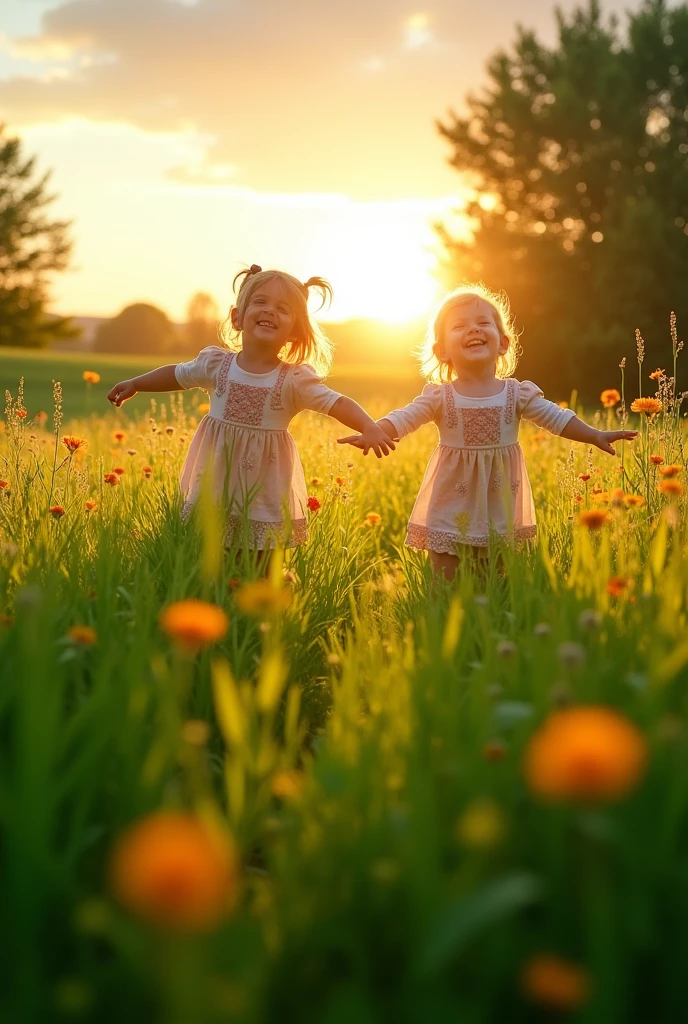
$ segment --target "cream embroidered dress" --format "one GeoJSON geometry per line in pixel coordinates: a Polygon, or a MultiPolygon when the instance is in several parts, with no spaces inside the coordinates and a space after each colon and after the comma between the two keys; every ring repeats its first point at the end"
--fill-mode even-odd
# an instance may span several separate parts
{"type": "Polygon", "coordinates": [[[278,540],[291,546],[307,540],[306,515],[307,493],[303,471],[294,440],[287,429],[290,420],[304,408],[327,414],[341,395],[327,387],[309,364],[293,366],[284,363],[268,373],[254,374],[240,369],[233,352],[216,345],[202,350],[194,360],[176,365],[175,376],[182,389],[201,387],[210,394],[210,408],[193,437],[180,479],[184,501],[181,515],[186,518],[197,501],[204,473],[210,468],[216,497],[226,499],[229,514],[225,543],[245,540],[252,549],[274,547],[278,540]],[[291,527],[290,536],[285,536],[285,512],[291,527]]]}
{"type": "Polygon", "coordinates": [[[541,390],[533,383],[509,378],[499,394],[486,398],[473,398],[459,394],[451,383],[425,386],[421,395],[404,408],[386,415],[402,438],[432,420],[439,428],[439,443],[431,457],[409,521],[406,542],[411,547],[442,553],[456,553],[458,543],[485,548],[488,544],[491,531],[513,540],[533,538],[536,533],[534,504],[523,453],[518,441],[519,421],[524,418],[555,434],[560,434],[574,413],[545,399],[541,390]]]}

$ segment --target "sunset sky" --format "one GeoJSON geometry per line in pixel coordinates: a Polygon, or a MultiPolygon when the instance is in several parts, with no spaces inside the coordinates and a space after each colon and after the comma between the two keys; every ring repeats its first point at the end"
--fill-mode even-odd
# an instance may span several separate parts
{"type": "MultiPolygon", "coordinates": [[[[55,308],[72,314],[112,315],[131,301],[153,301],[179,320],[193,291],[209,290],[224,310],[235,271],[253,262],[288,270],[303,278],[319,273],[333,281],[336,301],[328,318],[373,317],[399,322],[425,313],[436,295],[433,221],[460,207],[464,193],[460,176],[446,164],[450,151],[435,127],[451,108],[461,111],[464,94],[483,85],[485,58],[512,40],[518,18],[550,42],[554,37],[553,0],[529,0],[527,6],[499,0],[470,4],[441,0],[416,7],[400,0],[351,0],[341,5],[305,0],[2,0],[0,23],[0,110],[10,129],[23,137],[26,154],[37,154],[41,169],[54,168],[52,186],[60,196],[54,210],[74,221],[74,268],[54,282],[55,308]]],[[[607,0],[606,11],[623,11],[626,1],[607,0]]]]}

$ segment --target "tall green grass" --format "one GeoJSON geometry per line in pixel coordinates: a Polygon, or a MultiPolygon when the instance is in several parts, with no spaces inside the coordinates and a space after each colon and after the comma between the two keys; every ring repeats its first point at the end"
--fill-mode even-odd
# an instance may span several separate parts
{"type": "MultiPolygon", "coordinates": [[[[584,969],[590,992],[572,1017],[586,1022],[679,1021],[685,1015],[688,822],[685,498],[661,495],[652,453],[685,467],[680,409],[669,409],[644,424],[640,440],[618,461],[524,427],[522,440],[536,497],[540,530],[536,547],[495,552],[485,568],[464,564],[455,585],[432,583],[423,556],[402,546],[406,521],[434,439],[429,427],[401,443],[395,456],[380,461],[334,445],[339,426],[309,413],[293,429],[320,510],[310,516],[310,542],[284,557],[291,603],[284,613],[254,617],[240,612],[236,595],[263,570],[241,551],[217,559],[208,518],[181,525],[177,478],[194,424],[199,393],[188,402],[164,399],[126,425],[122,444],[112,437],[125,418],[111,411],[38,426],[9,403],[0,456],[0,592],[5,596],[0,634],[0,766],[2,1019],[9,1021],[159,1021],[191,1024],[220,1021],[527,1021],[549,1018],[521,991],[522,968],[535,954],[550,953],[584,969]],[[172,934],[127,914],[112,894],[107,871],[115,841],[132,822],[159,808],[216,809],[240,850],[242,883],[235,907],[218,928],[201,936],[172,934]],[[579,704],[608,704],[638,726],[649,747],[648,771],[626,798],[608,803],[542,803],[525,782],[522,759],[534,732],[553,710],[579,704]],[[202,598],[226,609],[231,624],[223,641],[194,657],[177,652],[157,625],[160,609],[186,596],[202,598]],[[585,530],[578,513],[597,504],[609,511],[609,521],[598,533],[585,530]],[[70,457],[59,438],[66,433],[88,439],[87,453],[70,457]],[[88,647],[68,639],[73,625],[91,626],[98,639],[88,647]],[[188,720],[208,723],[208,743],[189,742],[188,720]],[[125,469],[118,486],[108,487],[103,475],[117,465],[125,469]],[[618,488],[646,499],[641,508],[626,505],[618,488]],[[618,598],[607,591],[614,576],[628,582],[618,598]],[[293,781],[293,791],[275,786],[279,773],[293,781]],[[371,510],[382,516],[380,526],[364,525],[371,510]]],[[[66,409],[73,389],[84,388],[80,376],[64,388],[66,409]]],[[[379,381],[377,402],[384,411],[386,383],[379,381]]]]}

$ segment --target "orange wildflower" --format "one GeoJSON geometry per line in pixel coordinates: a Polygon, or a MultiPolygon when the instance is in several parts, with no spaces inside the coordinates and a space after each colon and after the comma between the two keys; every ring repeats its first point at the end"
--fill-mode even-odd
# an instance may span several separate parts
{"type": "Polygon", "coordinates": [[[116,466],[114,467],[113,468],[113,472],[117,474],[119,476],[124,475],[126,471],[124,467],[120,466],[116,466]]]}
{"type": "Polygon", "coordinates": [[[16,417],[20,419],[24,419],[26,418],[28,414],[26,409],[17,409],[16,412],[16,417]]]}
{"type": "Polygon", "coordinates": [[[87,511],[97,511],[98,507],[98,502],[93,499],[87,499],[85,502],[85,507],[87,511]]]}
{"type": "Polygon", "coordinates": [[[649,398],[639,398],[634,400],[631,405],[631,411],[648,415],[653,415],[660,412],[662,408],[661,402],[656,399],[648,397],[649,398]]]}
{"type": "Polygon", "coordinates": [[[0,490],[8,489],[10,485],[9,486],[9,481],[4,479],[0,479],[0,490]]]}
{"type": "Polygon", "coordinates": [[[101,378],[97,372],[88,370],[83,372],[82,377],[85,382],[89,383],[94,384],[99,382],[101,378]]]}
{"type": "Polygon", "coordinates": [[[119,477],[116,472],[109,472],[104,474],[104,482],[111,486],[115,486],[119,484],[119,477]]]}
{"type": "Polygon", "coordinates": [[[210,409],[210,403],[200,403],[197,408],[198,414],[204,415],[208,413],[210,409]]]}
{"type": "Polygon", "coordinates": [[[216,605],[196,599],[187,599],[170,604],[162,610],[159,616],[160,627],[179,647],[191,652],[196,652],[220,639],[226,634],[229,624],[227,616],[223,610],[216,605]]]}
{"type": "Polygon", "coordinates": [[[656,465],[661,465],[664,461],[664,459],[661,455],[655,454],[650,455],[650,462],[656,465]]]}
{"type": "Polygon", "coordinates": [[[310,482],[312,486],[317,487],[321,485],[321,479],[317,477],[313,477],[310,482]]]}
{"type": "Polygon", "coordinates": [[[578,475],[578,479],[579,479],[584,482],[587,482],[590,478],[590,474],[588,473],[582,473],[578,475]]]}
{"type": "Polygon", "coordinates": [[[381,515],[376,512],[368,512],[364,518],[363,522],[365,525],[374,527],[380,525],[382,519],[381,515]]]}
{"type": "Polygon", "coordinates": [[[525,996],[532,1001],[555,1010],[573,1010],[583,1005],[589,997],[590,985],[588,974],[583,968],[552,954],[540,954],[531,958],[525,965],[521,973],[521,988],[525,996]]]}
{"type": "Polygon", "coordinates": [[[578,515],[578,522],[589,530],[594,531],[598,530],[611,521],[609,513],[602,509],[592,509],[583,511],[578,515]]]}
{"type": "Polygon", "coordinates": [[[87,446],[87,440],[72,436],[62,436],[61,441],[70,453],[73,453],[87,446]]]}
{"type": "Polygon", "coordinates": [[[600,396],[600,400],[604,408],[612,408],[620,402],[621,396],[617,389],[605,389],[600,396]]]}
{"type": "Polygon", "coordinates": [[[345,477],[337,476],[334,481],[337,486],[342,486],[346,483],[346,479],[345,477]]]}
{"type": "Polygon", "coordinates": [[[142,468],[142,472],[143,476],[147,479],[151,477],[153,471],[152,467],[148,465],[144,465],[142,468]]]}
{"type": "Polygon", "coordinates": [[[506,755],[506,746],[500,741],[491,741],[484,746],[483,751],[483,756],[486,760],[495,762],[503,760],[506,755]]]}
{"type": "Polygon", "coordinates": [[[177,931],[199,932],[215,927],[230,910],[236,897],[238,882],[238,858],[231,838],[213,830],[193,814],[161,811],[150,815],[131,826],[118,840],[113,851],[110,868],[111,887],[116,897],[128,910],[152,924],[177,931]]]}
{"type": "Polygon", "coordinates": [[[317,497],[313,496],[309,496],[307,500],[307,507],[310,511],[314,513],[318,511],[321,507],[321,503],[317,497]]]}
{"type": "Polygon", "coordinates": [[[53,516],[54,519],[59,519],[65,514],[65,510],[62,506],[56,505],[49,508],[49,514],[53,516]]]}
{"type": "Polygon", "coordinates": [[[581,706],[554,712],[531,738],[524,758],[524,773],[531,791],[540,798],[551,801],[569,800],[610,801],[626,795],[638,782],[644,771],[647,759],[647,742],[636,726],[611,708],[593,706],[581,706]]]}
{"type": "Polygon", "coordinates": [[[664,375],[666,371],[659,368],[649,374],[649,379],[659,379],[663,375],[664,375]]]}
{"type": "Polygon", "coordinates": [[[305,779],[304,773],[296,770],[288,771],[284,770],[276,773],[273,777],[271,783],[271,791],[273,795],[279,798],[288,800],[297,798],[302,791],[305,779]]]}
{"type": "Polygon", "coordinates": [[[126,440],[126,435],[122,430],[118,430],[113,433],[113,440],[121,444],[126,440]]]}
{"type": "Polygon", "coordinates": [[[627,506],[641,508],[645,503],[645,499],[642,495],[634,494],[628,494],[624,496],[624,502],[627,506]]]}
{"type": "Polygon", "coordinates": [[[66,635],[75,643],[84,646],[91,646],[96,642],[97,638],[96,630],[91,627],[83,625],[76,625],[69,628],[66,635]]]}
{"type": "Polygon", "coordinates": [[[680,481],[670,478],[660,482],[658,485],[660,492],[668,496],[681,496],[684,492],[684,486],[680,481]]]}
{"type": "Polygon", "coordinates": [[[665,478],[673,478],[683,471],[683,466],[679,465],[667,465],[665,466],[661,466],[658,471],[661,476],[665,478]]]}
{"type": "Polygon", "coordinates": [[[606,588],[607,592],[610,596],[615,598],[619,597],[632,586],[632,580],[618,576],[613,576],[609,581],[606,588]]]}

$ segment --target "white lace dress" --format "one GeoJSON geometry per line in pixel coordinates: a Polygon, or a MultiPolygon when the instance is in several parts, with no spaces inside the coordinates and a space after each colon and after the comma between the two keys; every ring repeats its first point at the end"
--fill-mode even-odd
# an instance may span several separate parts
{"type": "Polygon", "coordinates": [[[243,542],[255,549],[269,548],[280,542],[292,546],[307,540],[306,510],[307,492],[303,471],[294,440],[288,430],[289,422],[300,410],[308,409],[327,414],[341,395],[326,386],[309,364],[291,366],[283,363],[269,373],[255,374],[243,370],[236,364],[235,353],[219,346],[211,346],[202,350],[195,359],[176,365],[176,380],[183,389],[199,387],[210,393],[210,411],[202,420],[192,440],[180,477],[183,499],[182,517],[188,517],[198,498],[204,473],[210,471],[216,500],[225,500],[228,511],[226,543],[243,542]]]}
{"type": "Polygon", "coordinates": [[[536,534],[535,510],[523,452],[518,442],[519,421],[524,418],[555,434],[560,434],[574,413],[545,399],[542,392],[534,383],[509,378],[499,394],[488,398],[473,398],[459,394],[452,383],[426,386],[420,396],[407,406],[386,415],[393,424],[400,439],[432,420],[439,428],[439,443],[431,457],[409,521],[406,542],[408,546],[440,553],[456,553],[459,544],[483,547],[488,545],[491,531],[516,541],[534,538],[536,534]]]}

